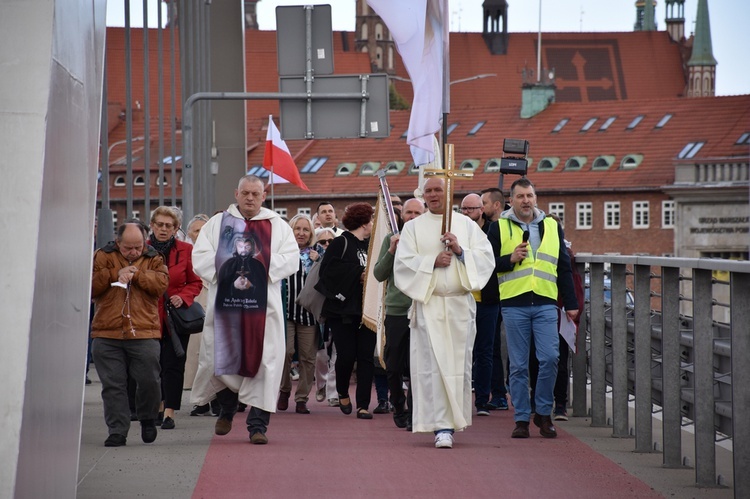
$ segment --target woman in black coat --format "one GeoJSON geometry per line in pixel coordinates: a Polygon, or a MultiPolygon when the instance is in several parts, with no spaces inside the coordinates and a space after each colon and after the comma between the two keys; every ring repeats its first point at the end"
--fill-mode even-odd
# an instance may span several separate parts
{"type": "Polygon", "coordinates": [[[325,288],[327,297],[324,304],[322,315],[326,317],[337,352],[336,368],[336,385],[339,396],[340,408],[344,414],[351,414],[352,404],[348,393],[350,380],[355,361],[357,365],[357,386],[356,391],[357,419],[373,419],[368,410],[371,398],[374,365],[373,356],[376,344],[376,334],[362,324],[362,306],[363,288],[369,240],[373,224],[373,208],[367,203],[354,203],[346,208],[342,221],[347,231],[333,240],[323,258],[320,270],[320,282],[325,288]]]}

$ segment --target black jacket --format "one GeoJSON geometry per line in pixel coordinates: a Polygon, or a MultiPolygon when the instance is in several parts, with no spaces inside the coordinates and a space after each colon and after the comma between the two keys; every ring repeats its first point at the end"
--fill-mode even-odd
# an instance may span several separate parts
{"type": "Polygon", "coordinates": [[[320,282],[325,289],[326,299],[323,306],[322,315],[327,318],[346,318],[354,322],[360,322],[362,314],[363,286],[360,280],[365,268],[360,256],[367,255],[369,240],[361,241],[349,232],[345,232],[333,240],[326,251],[320,266],[320,282]]]}

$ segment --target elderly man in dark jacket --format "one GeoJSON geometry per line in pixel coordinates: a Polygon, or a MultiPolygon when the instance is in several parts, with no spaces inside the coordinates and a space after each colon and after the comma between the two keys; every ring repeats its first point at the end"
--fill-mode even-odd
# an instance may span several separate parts
{"type": "Polygon", "coordinates": [[[95,253],[93,262],[92,295],[95,306],[95,313],[92,323],[92,351],[96,368],[101,381],[105,421],[110,432],[104,446],[113,447],[125,445],[130,425],[130,412],[127,390],[128,376],[136,382],[136,410],[141,426],[142,441],[149,444],[156,439],[157,432],[155,424],[161,398],[159,357],[161,332],[158,308],[159,297],[165,292],[169,281],[168,270],[159,254],[146,244],[147,234],[145,228],[137,223],[125,223],[118,228],[116,240],[95,253]]]}

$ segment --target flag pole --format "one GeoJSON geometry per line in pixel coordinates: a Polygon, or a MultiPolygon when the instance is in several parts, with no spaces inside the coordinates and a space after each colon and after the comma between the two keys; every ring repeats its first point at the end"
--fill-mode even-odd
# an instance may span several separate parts
{"type": "Polygon", "coordinates": [[[442,38],[443,74],[443,87],[442,110],[443,117],[442,124],[442,150],[447,143],[447,130],[448,126],[447,122],[450,111],[450,61],[449,38],[450,27],[449,24],[449,0],[443,0],[442,5],[442,14],[441,12],[443,37],[442,38]]]}
{"type": "Polygon", "coordinates": [[[274,187],[274,182],[273,163],[271,166],[271,211],[275,211],[274,187]]]}
{"type": "MultiPolygon", "coordinates": [[[[272,159],[271,164],[270,176],[271,190],[271,211],[275,211],[274,187],[274,162],[272,159]]],[[[268,123],[269,131],[272,121],[272,115],[269,115],[269,125],[268,123]]],[[[273,148],[272,151],[273,153],[273,148]]]]}

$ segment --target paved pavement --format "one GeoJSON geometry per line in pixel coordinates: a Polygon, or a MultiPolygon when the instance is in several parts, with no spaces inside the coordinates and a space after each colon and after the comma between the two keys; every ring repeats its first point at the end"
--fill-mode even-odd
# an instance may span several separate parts
{"type": "Polygon", "coordinates": [[[663,469],[660,453],[635,454],[633,439],[611,439],[611,428],[591,428],[589,418],[576,418],[557,424],[560,436],[555,440],[541,438],[532,426],[532,438],[526,440],[510,439],[513,423],[512,411],[493,412],[489,417],[474,417],[473,426],[457,434],[454,449],[435,449],[430,434],[411,434],[395,427],[389,415],[376,415],[372,421],[358,420],[322,403],[310,402],[311,415],[297,415],[293,410],[272,415],[267,446],[250,445],[242,414],[237,415],[232,433],[224,437],[213,436],[214,417],[189,417],[189,392],[185,392],[182,410],[177,413],[175,430],[160,430],[155,444],[143,444],[138,423],[134,424],[125,447],[105,449],[106,427],[103,421],[99,383],[94,369],[90,370],[93,384],[86,386],[78,481],[78,498],[146,498],[323,497],[529,497],[590,498],[611,497],[666,497],[723,499],[733,497],[732,489],[696,489],[694,469],[663,469]]]}

